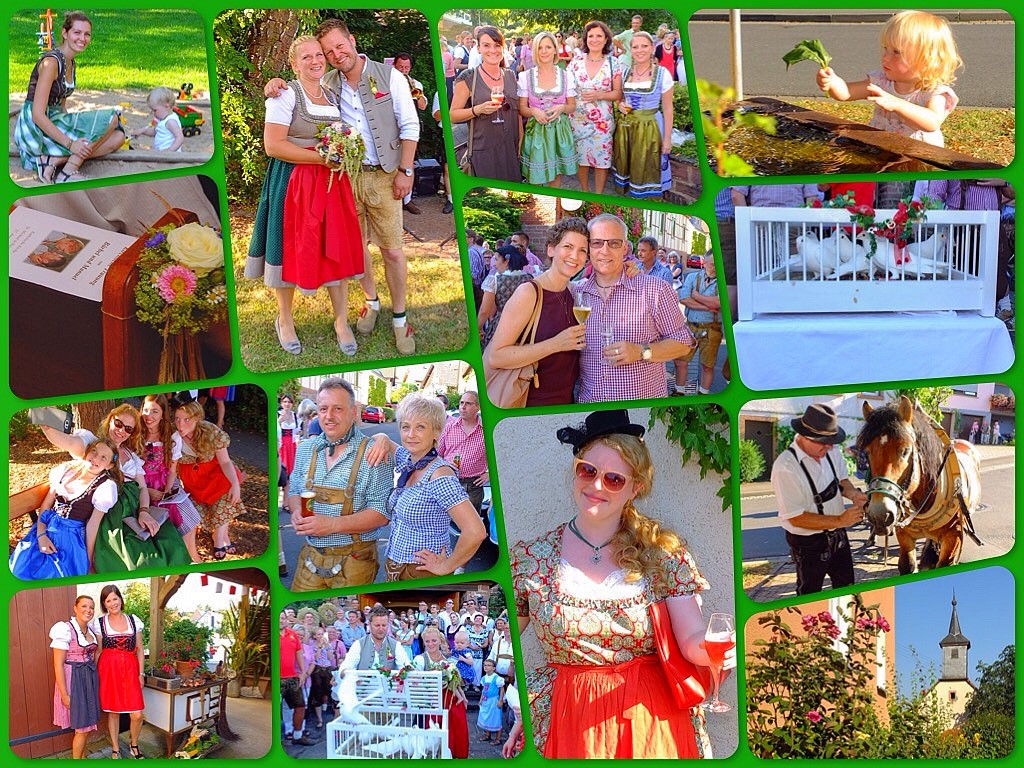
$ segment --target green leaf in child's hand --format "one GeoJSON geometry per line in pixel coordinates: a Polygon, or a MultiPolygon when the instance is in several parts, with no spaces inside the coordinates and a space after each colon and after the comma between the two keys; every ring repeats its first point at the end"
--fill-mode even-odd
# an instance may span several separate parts
{"type": "Polygon", "coordinates": [[[787,66],[787,71],[790,65],[806,60],[816,62],[822,70],[828,67],[831,57],[826,51],[820,40],[815,39],[811,40],[804,40],[799,43],[791,50],[782,57],[787,66]]]}

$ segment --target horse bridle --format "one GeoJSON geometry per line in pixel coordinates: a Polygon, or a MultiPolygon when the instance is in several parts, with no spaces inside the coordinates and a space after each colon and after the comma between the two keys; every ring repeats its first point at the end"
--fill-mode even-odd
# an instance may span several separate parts
{"type": "Polygon", "coordinates": [[[868,462],[868,478],[866,492],[869,498],[873,493],[892,499],[896,504],[901,514],[894,522],[896,526],[906,525],[928,507],[935,495],[940,477],[952,449],[951,445],[947,447],[938,466],[938,471],[921,503],[914,509],[910,503],[908,488],[920,470],[919,455],[915,440],[910,440],[912,454],[911,460],[907,468],[898,480],[894,481],[884,476],[870,476],[870,462],[868,462]]]}

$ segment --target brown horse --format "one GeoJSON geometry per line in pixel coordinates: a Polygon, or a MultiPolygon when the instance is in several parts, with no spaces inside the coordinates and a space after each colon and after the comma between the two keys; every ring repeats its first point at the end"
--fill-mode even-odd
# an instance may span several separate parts
{"type": "Polygon", "coordinates": [[[980,544],[973,530],[970,514],[977,507],[980,496],[980,460],[974,447],[966,441],[949,439],[937,424],[904,395],[896,402],[874,410],[865,402],[863,408],[865,423],[857,438],[856,446],[866,454],[869,468],[867,519],[875,536],[891,533],[894,527],[900,551],[898,567],[901,574],[913,572],[918,566],[915,547],[918,539],[927,539],[938,552],[931,563],[922,557],[921,568],[951,565],[959,562],[965,532],[980,544]]]}

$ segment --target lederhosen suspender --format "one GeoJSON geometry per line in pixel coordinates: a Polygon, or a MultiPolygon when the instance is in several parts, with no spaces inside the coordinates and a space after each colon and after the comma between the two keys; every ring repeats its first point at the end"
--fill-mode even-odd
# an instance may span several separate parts
{"type": "Polygon", "coordinates": [[[792,453],[804,475],[812,492],[812,496],[818,514],[824,515],[824,503],[833,499],[839,493],[839,483],[837,473],[834,465],[829,454],[825,453],[825,458],[827,459],[833,475],[833,479],[825,489],[819,493],[816,488],[810,474],[797,454],[791,445],[786,451],[792,453]]]}
{"type": "MultiPolygon", "coordinates": [[[[306,490],[312,490],[316,493],[315,500],[325,504],[343,505],[339,516],[348,516],[353,514],[354,497],[357,477],[359,468],[369,442],[369,438],[363,437],[357,449],[346,488],[342,489],[314,485],[313,481],[319,449],[314,450],[310,461],[305,484],[306,490]]],[[[356,533],[348,534],[354,543],[361,542],[360,535],[356,533]]]]}

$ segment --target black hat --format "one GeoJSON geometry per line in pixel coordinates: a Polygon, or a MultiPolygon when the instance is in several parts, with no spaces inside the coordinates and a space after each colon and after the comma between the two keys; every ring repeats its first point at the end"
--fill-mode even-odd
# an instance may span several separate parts
{"type": "Polygon", "coordinates": [[[596,438],[610,434],[627,434],[641,439],[645,433],[645,428],[641,425],[630,423],[628,413],[624,408],[615,410],[597,411],[587,416],[584,423],[575,427],[562,427],[556,434],[558,441],[573,446],[574,452],[578,454],[583,447],[596,438]]]}
{"type": "Polygon", "coordinates": [[[791,425],[795,432],[813,441],[826,444],[839,444],[847,437],[845,431],[838,425],[836,413],[832,407],[824,404],[812,404],[806,408],[803,416],[792,420],[791,425]]]}

